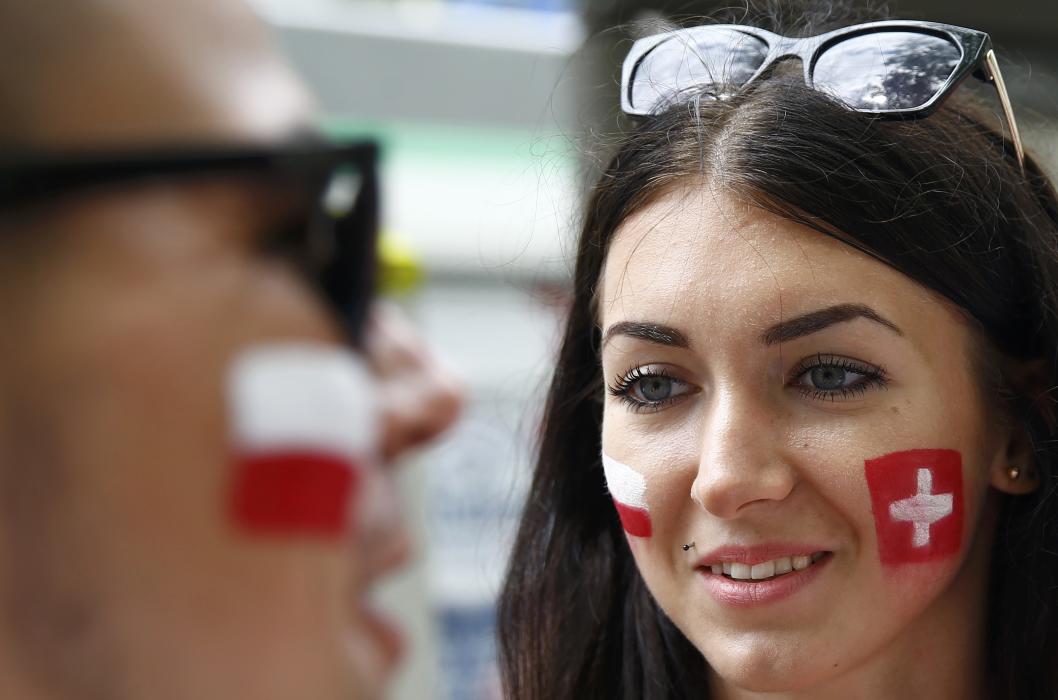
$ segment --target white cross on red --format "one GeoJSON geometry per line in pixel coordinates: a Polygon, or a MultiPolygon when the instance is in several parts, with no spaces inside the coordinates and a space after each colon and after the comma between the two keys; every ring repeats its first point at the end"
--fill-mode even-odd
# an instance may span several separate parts
{"type": "Polygon", "coordinates": [[[917,473],[917,493],[908,498],[893,502],[889,509],[891,518],[898,521],[908,521],[914,523],[914,530],[912,543],[914,547],[922,547],[930,544],[930,526],[953,512],[953,497],[952,493],[940,494],[932,494],[933,474],[929,468],[918,468],[917,473]]]}

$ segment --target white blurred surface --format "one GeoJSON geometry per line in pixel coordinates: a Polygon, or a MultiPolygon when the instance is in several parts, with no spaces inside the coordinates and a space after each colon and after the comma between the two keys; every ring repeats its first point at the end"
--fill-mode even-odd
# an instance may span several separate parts
{"type": "Polygon", "coordinates": [[[578,15],[571,12],[543,12],[535,10],[468,4],[443,3],[432,0],[394,0],[387,2],[376,0],[253,0],[253,4],[269,21],[284,27],[342,32],[390,39],[424,41],[514,51],[549,53],[567,55],[576,49],[584,39],[584,28],[578,15]]]}

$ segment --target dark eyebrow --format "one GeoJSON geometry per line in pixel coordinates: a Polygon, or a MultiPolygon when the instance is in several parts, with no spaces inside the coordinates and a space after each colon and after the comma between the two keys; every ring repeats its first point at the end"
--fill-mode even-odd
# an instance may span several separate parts
{"type": "Polygon", "coordinates": [[[832,325],[853,320],[857,318],[864,318],[879,324],[902,336],[903,334],[900,328],[868,306],[859,304],[839,304],[782,321],[770,327],[761,334],[760,341],[768,346],[788,341],[818,332],[832,325]]]}
{"type": "Polygon", "coordinates": [[[630,321],[622,321],[614,324],[607,329],[603,341],[603,345],[616,336],[620,335],[635,338],[662,345],[681,348],[689,348],[689,343],[685,335],[676,329],[659,324],[630,321]]]}

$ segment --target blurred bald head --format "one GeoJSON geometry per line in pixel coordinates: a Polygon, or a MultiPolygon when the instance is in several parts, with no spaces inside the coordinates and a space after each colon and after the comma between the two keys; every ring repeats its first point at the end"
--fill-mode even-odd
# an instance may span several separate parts
{"type": "Polygon", "coordinates": [[[277,56],[266,30],[240,0],[0,0],[0,143],[58,147],[98,147],[175,142],[272,140],[305,125],[310,102],[284,63],[277,56]]]}
{"type": "MultiPolygon", "coordinates": [[[[225,514],[230,455],[226,393],[228,365],[243,349],[284,339],[310,343],[334,342],[333,322],[323,303],[292,265],[262,250],[302,192],[283,183],[232,173],[149,179],[78,189],[0,212],[0,609],[0,697],[28,700],[252,699],[369,697],[358,691],[371,661],[349,663],[344,629],[350,575],[344,548],[262,547],[236,536],[225,514]]],[[[57,151],[275,144],[311,125],[311,102],[272,46],[266,29],[239,0],[0,0],[0,148],[36,147],[57,151]]]]}

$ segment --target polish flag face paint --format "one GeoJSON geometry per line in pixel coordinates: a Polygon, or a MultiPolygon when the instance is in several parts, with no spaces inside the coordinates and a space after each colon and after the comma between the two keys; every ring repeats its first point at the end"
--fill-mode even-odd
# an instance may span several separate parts
{"type": "Polygon", "coordinates": [[[355,515],[351,511],[375,443],[376,430],[371,375],[356,354],[337,347],[293,344],[260,347],[249,351],[235,361],[227,384],[232,411],[233,480],[227,505],[231,519],[240,529],[265,536],[306,536],[333,539],[343,537],[355,515]]]}
{"type": "Polygon", "coordinates": [[[603,454],[602,459],[607,486],[612,497],[624,530],[630,535],[638,537],[650,537],[652,533],[652,525],[645,497],[646,489],[646,479],[641,473],[603,454]]]}
{"type": "Polygon", "coordinates": [[[963,497],[961,455],[953,450],[923,449],[895,453],[865,461],[866,477],[871,497],[882,564],[892,566],[937,560],[956,554],[960,549],[963,530],[963,497]]]}

